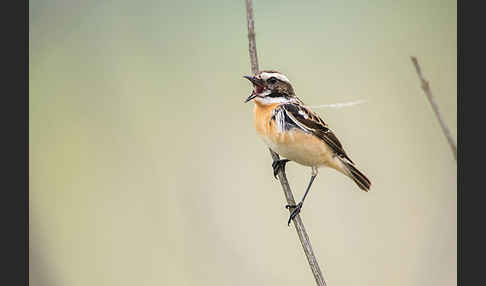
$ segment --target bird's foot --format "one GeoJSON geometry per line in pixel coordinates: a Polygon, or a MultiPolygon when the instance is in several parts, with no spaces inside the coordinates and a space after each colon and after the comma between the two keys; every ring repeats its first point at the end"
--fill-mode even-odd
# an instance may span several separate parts
{"type": "Polygon", "coordinates": [[[291,209],[293,209],[291,213],[288,221],[288,225],[290,225],[291,220],[295,218],[300,212],[302,208],[303,204],[302,200],[301,202],[300,202],[296,205],[286,205],[285,207],[290,210],[291,209]]]}
{"type": "Polygon", "coordinates": [[[277,175],[280,169],[284,170],[286,163],[290,161],[291,160],[286,159],[283,159],[279,160],[273,161],[272,165],[274,176],[277,180],[277,175]]]}

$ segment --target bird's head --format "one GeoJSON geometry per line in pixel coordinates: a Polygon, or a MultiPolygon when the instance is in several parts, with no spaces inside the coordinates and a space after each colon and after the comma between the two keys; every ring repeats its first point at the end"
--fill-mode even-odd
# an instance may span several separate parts
{"type": "Polygon", "coordinates": [[[295,98],[295,94],[291,84],[287,77],[279,72],[275,71],[265,70],[267,71],[261,71],[253,76],[243,76],[247,79],[253,84],[253,90],[249,97],[245,101],[245,103],[254,99],[260,103],[265,104],[280,103],[287,102],[295,98]]]}

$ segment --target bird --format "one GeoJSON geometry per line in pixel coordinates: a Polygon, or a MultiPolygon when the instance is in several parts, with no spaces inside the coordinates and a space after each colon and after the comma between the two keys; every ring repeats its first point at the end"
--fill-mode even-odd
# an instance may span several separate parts
{"type": "Polygon", "coordinates": [[[305,199],[317,174],[320,167],[326,167],[334,169],[352,179],[362,191],[368,192],[371,186],[371,182],[364,173],[359,170],[345,151],[341,143],[326,123],[313,111],[298,98],[290,81],[285,75],[275,70],[264,70],[250,76],[248,75],[242,76],[252,83],[253,89],[250,95],[246,98],[245,103],[252,101],[254,105],[254,126],[258,134],[269,148],[285,159],[274,160],[272,166],[275,179],[279,170],[285,168],[286,163],[292,161],[304,166],[311,167],[311,177],[304,194],[299,204],[284,206],[291,211],[288,224],[300,213],[305,199]]]}

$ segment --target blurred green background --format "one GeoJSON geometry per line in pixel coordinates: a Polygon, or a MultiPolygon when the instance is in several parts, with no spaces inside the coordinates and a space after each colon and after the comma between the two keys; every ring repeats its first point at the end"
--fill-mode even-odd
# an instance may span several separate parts
{"type": "MultiPolygon", "coordinates": [[[[242,104],[252,88],[242,76],[250,71],[244,1],[97,1],[31,0],[30,6],[30,285],[313,285],[314,280],[293,227],[287,227],[288,210],[280,184],[272,177],[271,158],[253,128],[252,103],[242,104]]],[[[350,156],[374,183],[369,193],[361,192],[351,180],[331,169],[322,169],[301,212],[328,285],[456,285],[456,164],[432,110],[423,93],[409,56],[417,56],[451,132],[456,136],[456,0],[360,1],[254,1],[255,19],[260,69],[278,69],[292,79],[297,95],[309,106],[365,99],[363,104],[342,108],[315,109],[337,134],[350,156]]],[[[311,169],[290,162],[287,173],[296,198],[302,197],[311,169]]]]}

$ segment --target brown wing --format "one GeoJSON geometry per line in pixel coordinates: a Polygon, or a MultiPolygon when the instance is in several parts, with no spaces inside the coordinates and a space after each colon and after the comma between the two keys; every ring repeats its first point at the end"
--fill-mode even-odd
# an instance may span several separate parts
{"type": "Polygon", "coordinates": [[[342,145],[332,131],[328,127],[326,123],[317,115],[310,110],[303,106],[295,103],[287,103],[280,106],[285,110],[286,118],[287,123],[302,130],[306,132],[311,133],[325,142],[338,156],[343,157],[353,163],[351,159],[347,155],[342,146],[342,145]]]}

